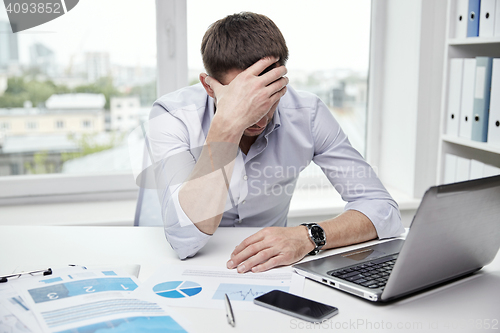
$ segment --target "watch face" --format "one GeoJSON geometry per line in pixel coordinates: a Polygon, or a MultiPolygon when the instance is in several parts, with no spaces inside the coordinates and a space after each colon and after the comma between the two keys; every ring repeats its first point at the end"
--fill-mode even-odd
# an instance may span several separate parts
{"type": "Polygon", "coordinates": [[[311,234],[314,239],[316,243],[324,241],[324,232],[322,228],[318,226],[312,226],[311,230],[311,234]]]}

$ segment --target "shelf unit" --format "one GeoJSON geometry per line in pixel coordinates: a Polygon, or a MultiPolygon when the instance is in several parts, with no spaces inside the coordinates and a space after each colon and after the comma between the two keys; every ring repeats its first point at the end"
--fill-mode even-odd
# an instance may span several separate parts
{"type": "Polygon", "coordinates": [[[452,136],[446,134],[446,129],[448,102],[449,70],[450,60],[454,58],[473,58],[480,56],[496,57],[500,58],[500,37],[484,37],[454,38],[455,27],[454,24],[454,16],[457,10],[457,1],[452,0],[448,0],[447,29],[446,33],[447,39],[445,46],[444,59],[444,66],[441,111],[440,137],[438,145],[438,163],[437,184],[444,184],[445,154],[451,154],[474,160],[500,168],[500,146],[496,146],[488,143],[479,142],[460,137],[452,136]]]}

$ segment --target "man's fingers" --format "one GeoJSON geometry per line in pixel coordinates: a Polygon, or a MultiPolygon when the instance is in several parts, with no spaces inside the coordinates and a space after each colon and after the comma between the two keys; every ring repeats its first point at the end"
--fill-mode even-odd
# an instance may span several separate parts
{"type": "Polygon", "coordinates": [[[278,254],[277,250],[273,247],[272,248],[268,248],[261,251],[249,258],[238,266],[237,269],[238,273],[243,273],[247,272],[251,270],[256,266],[264,262],[266,262],[278,254]]]}
{"type": "Polygon", "coordinates": [[[248,68],[247,71],[256,76],[257,76],[268,67],[274,63],[275,63],[280,59],[277,57],[267,57],[261,59],[248,68]]]}
{"type": "Polygon", "coordinates": [[[287,77],[281,77],[281,78],[275,81],[270,84],[265,88],[269,95],[270,96],[278,92],[284,88],[288,84],[289,80],[287,77]]]}
{"type": "Polygon", "coordinates": [[[284,66],[279,66],[266,73],[261,76],[263,80],[268,83],[265,85],[269,85],[282,78],[288,73],[286,67],[284,66]]]}
{"type": "Polygon", "coordinates": [[[204,79],[205,83],[206,84],[216,93],[219,88],[223,86],[218,80],[212,77],[208,76],[207,75],[204,79]]]}
{"type": "Polygon", "coordinates": [[[277,255],[264,262],[253,267],[251,270],[255,273],[266,271],[270,269],[275,267],[280,266],[287,264],[283,261],[283,257],[277,255]]]}
{"type": "Polygon", "coordinates": [[[227,264],[227,267],[231,269],[232,268],[236,267],[241,263],[262,251],[269,247],[263,242],[257,242],[252,244],[247,246],[247,247],[237,254],[231,257],[227,264]]]}
{"type": "Polygon", "coordinates": [[[261,231],[258,232],[248,237],[239,244],[233,251],[230,257],[234,257],[246,248],[252,244],[259,242],[263,239],[264,239],[264,236],[261,231]]]}
{"type": "Polygon", "coordinates": [[[231,259],[227,263],[227,268],[231,269],[239,265],[243,261],[253,254],[247,255],[253,249],[257,247],[253,245],[255,245],[265,238],[264,237],[263,233],[260,231],[248,237],[239,244],[233,251],[231,255],[231,259]],[[247,251],[242,256],[241,251],[247,251]],[[247,249],[251,246],[250,250],[247,249]]]}
{"type": "Polygon", "coordinates": [[[280,99],[284,96],[287,90],[287,87],[285,86],[279,91],[273,94],[270,98],[272,105],[271,109],[272,108],[276,105],[275,104],[279,103],[280,99]]]}

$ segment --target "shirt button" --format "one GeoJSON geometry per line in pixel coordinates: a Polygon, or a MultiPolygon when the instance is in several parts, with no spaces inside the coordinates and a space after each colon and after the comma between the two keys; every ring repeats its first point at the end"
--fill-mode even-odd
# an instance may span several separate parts
{"type": "Polygon", "coordinates": [[[248,178],[248,176],[246,175],[243,177],[243,180],[245,180],[245,182],[248,178]]]}
{"type": "Polygon", "coordinates": [[[243,220],[241,218],[239,221],[238,219],[238,223],[240,223],[241,224],[243,220]]]}
{"type": "Polygon", "coordinates": [[[244,200],[243,199],[242,204],[245,204],[247,202],[244,200]]]}

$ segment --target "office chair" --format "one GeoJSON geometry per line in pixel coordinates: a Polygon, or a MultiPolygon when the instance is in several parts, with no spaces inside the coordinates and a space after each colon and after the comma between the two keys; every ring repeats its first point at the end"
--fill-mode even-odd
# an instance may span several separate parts
{"type": "Polygon", "coordinates": [[[157,191],[153,186],[149,186],[155,182],[155,181],[151,166],[154,162],[144,124],[141,124],[141,130],[144,141],[142,155],[143,153],[142,166],[142,171],[136,179],[138,179],[139,190],[134,221],[134,226],[163,226],[162,214],[157,191]]]}

